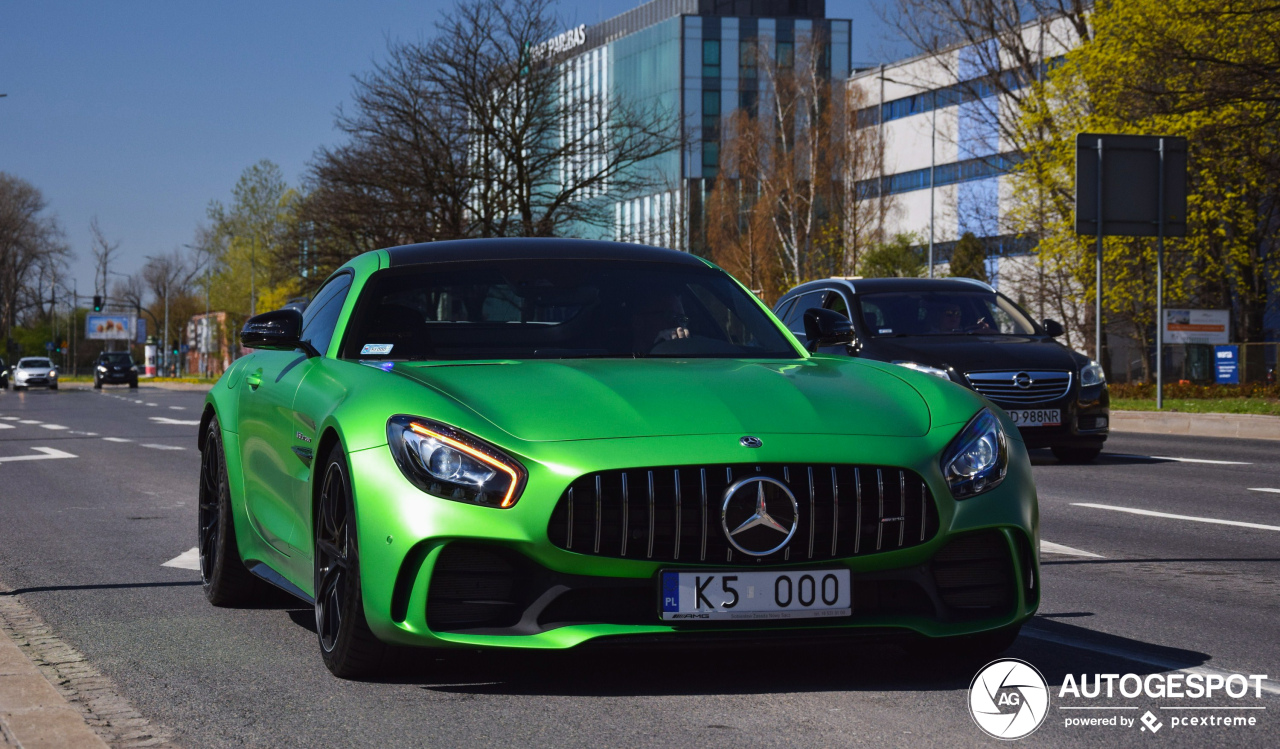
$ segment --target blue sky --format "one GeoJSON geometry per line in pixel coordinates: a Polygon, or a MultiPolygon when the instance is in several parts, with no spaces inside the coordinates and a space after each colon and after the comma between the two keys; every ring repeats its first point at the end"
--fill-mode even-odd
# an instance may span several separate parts
{"type": "MultiPolygon", "coordinates": [[[[6,0],[0,7],[0,92],[9,94],[0,100],[0,170],[24,178],[42,190],[78,258],[71,266],[81,293],[93,293],[88,224],[95,214],[108,237],[121,243],[120,259],[112,269],[132,273],[149,255],[167,252],[192,240],[210,199],[226,200],[239,172],[262,157],[278,162],[290,183],[297,183],[316,148],[341,141],[332,126],[335,109],[348,98],[352,74],[366,71],[385,48],[387,38],[411,40],[429,37],[439,12],[453,0],[366,0],[357,3],[334,0],[221,0],[217,2],[6,0]]],[[[854,18],[854,60],[890,59],[903,53],[875,14],[871,0],[827,0],[828,17],[854,18]]],[[[594,23],[639,5],[638,0],[603,0],[588,4],[561,3],[560,11],[568,23],[594,23]]]]}

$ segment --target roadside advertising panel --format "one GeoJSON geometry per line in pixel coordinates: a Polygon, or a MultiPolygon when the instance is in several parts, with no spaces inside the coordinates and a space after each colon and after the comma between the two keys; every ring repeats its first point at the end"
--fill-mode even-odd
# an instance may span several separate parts
{"type": "Polygon", "coordinates": [[[122,315],[87,315],[86,320],[86,327],[85,338],[91,340],[118,340],[129,341],[132,337],[130,332],[133,328],[130,317],[122,315]]]}
{"type": "Polygon", "coordinates": [[[1229,343],[1230,314],[1228,310],[1180,309],[1165,309],[1165,344],[1225,344],[1229,343]]]}
{"type": "Polygon", "coordinates": [[[1217,384],[1239,384],[1239,347],[1235,345],[1217,345],[1215,349],[1215,380],[1217,384]]]}

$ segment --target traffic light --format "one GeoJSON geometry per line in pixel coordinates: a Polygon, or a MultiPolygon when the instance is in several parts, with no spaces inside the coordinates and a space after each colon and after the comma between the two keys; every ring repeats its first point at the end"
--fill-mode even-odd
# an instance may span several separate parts
{"type": "Polygon", "coordinates": [[[93,298],[93,312],[101,312],[103,307],[103,298],[99,295],[95,295],[93,298]]]}

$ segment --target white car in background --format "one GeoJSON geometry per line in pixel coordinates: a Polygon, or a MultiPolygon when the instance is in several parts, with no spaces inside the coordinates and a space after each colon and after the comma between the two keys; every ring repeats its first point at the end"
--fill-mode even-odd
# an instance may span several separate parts
{"type": "Polygon", "coordinates": [[[12,370],[12,385],[15,391],[32,387],[47,387],[53,390],[58,389],[58,372],[56,366],[46,357],[27,357],[19,360],[12,370]]]}

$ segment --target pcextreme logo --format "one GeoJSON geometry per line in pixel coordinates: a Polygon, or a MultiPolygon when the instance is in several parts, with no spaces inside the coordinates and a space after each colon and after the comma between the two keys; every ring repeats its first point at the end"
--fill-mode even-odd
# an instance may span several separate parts
{"type": "Polygon", "coordinates": [[[978,672],[971,683],[969,693],[969,708],[971,716],[980,729],[994,738],[1005,740],[1020,739],[1036,731],[1045,720],[1049,707],[1049,689],[1043,675],[1031,664],[1015,659],[1002,659],[990,663],[978,672]]]}

